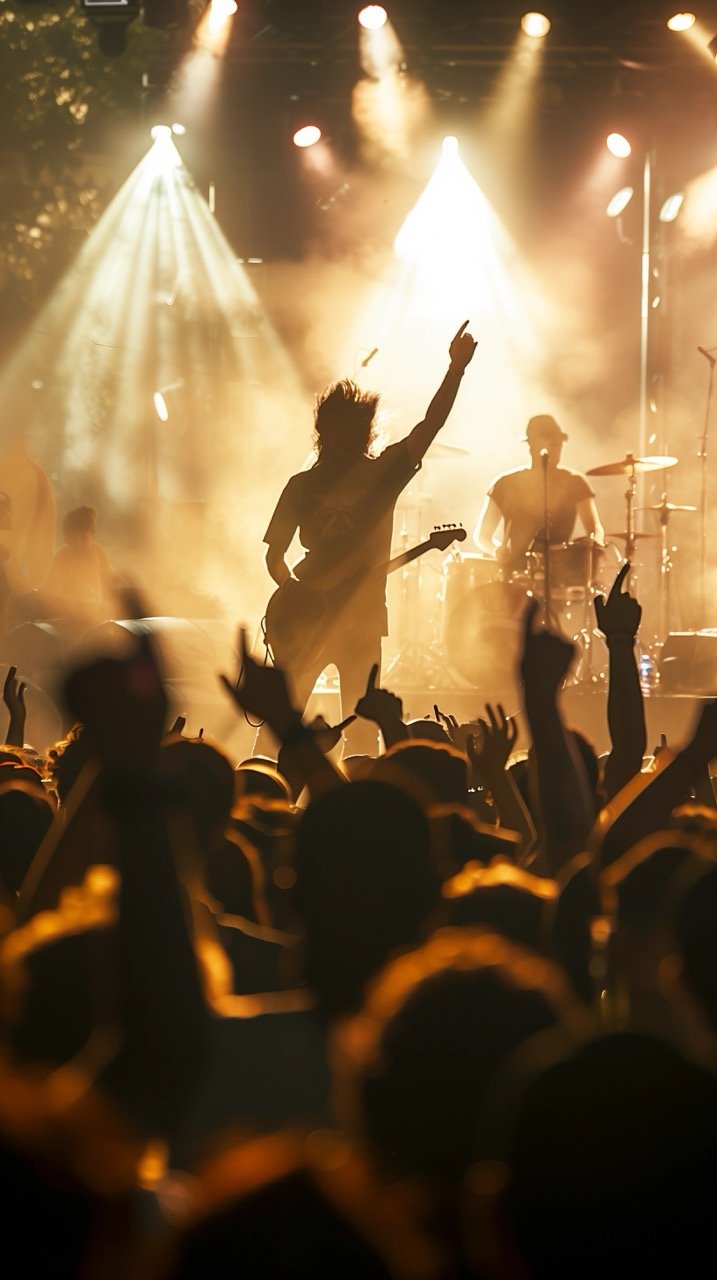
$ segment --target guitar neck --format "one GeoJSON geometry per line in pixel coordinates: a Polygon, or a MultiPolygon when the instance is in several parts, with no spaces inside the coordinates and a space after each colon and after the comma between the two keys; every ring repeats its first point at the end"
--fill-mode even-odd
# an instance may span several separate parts
{"type": "Polygon", "coordinates": [[[416,546],[390,559],[384,567],[382,571],[389,574],[411,562],[422,555],[435,545],[433,539],[429,538],[416,546]]]}

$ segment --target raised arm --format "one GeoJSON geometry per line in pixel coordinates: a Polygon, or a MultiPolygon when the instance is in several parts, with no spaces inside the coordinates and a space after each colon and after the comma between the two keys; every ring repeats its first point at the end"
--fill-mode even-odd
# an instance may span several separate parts
{"type": "Polygon", "coordinates": [[[98,795],[115,837],[121,871],[117,948],[119,963],[119,991],[107,997],[107,1008],[100,1008],[100,1017],[118,1015],[121,1040],[118,1054],[102,1075],[103,1082],[117,1093],[148,1132],[169,1135],[183,1113],[201,1073],[208,1029],[207,1011],[186,910],[186,894],[179,881],[168,827],[167,803],[158,769],[158,755],[167,701],[150,642],[145,636],[126,660],[102,658],[71,674],[66,686],[66,701],[72,712],[82,720],[93,750],[102,767],[98,795]]]}
{"type": "Polygon", "coordinates": [[[607,866],[638,841],[655,831],[668,826],[672,811],[690,798],[693,788],[712,760],[717,759],[717,699],[703,704],[690,741],[669,764],[643,786],[641,778],[633,779],[626,789],[624,795],[618,795],[614,806],[608,806],[608,810],[617,808],[618,814],[602,840],[601,859],[603,866],[607,866]]]}
{"type": "Polygon", "coordinates": [[[569,859],[582,850],[593,822],[593,810],[585,771],[574,744],[564,725],[558,703],[558,693],[570,666],[575,647],[563,637],[546,629],[534,630],[539,604],[534,599],[526,609],[523,653],[521,664],[527,720],[530,727],[537,770],[540,805],[545,837],[545,854],[550,875],[556,875],[569,859]]]}
{"type": "Polygon", "coordinates": [[[605,636],[609,654],[608,721],[611,743],[611,750],[605,766],[603,782],[605,797],[609,800],[641,769],[646,747],[646,732],[643,701],[634,649],[642,612],[639,602],[621,588],[630,570],[627,562],[619,571],[608,597],[597,596],[594,602],[597,624],[605,636]]]}
{"type": "Polygon", "coordinates": [[[433,440],[446,421],[454,403],[461,380],[467,366],[473,357],[477,344],[470,333],[466,332],[468,321],[465,321],[452,340],[449,348],[450,364],[444,379],[430,404],[422,421],[414,427],[407,439],[407,446],[411,463],[416,466],[422,459],[433,440]]]}
{"type": "Polygon", "coordinates": [[[342,783],[344,779],[322,752],[311,729],[304,725],[300,713],[293,704],[284,672],[279,666],[269,666],[256,662],[247,649],[245,632],[243,627],[240,631],[240,677],[235,681],[223,674],[218,678],[231,699],[238,708],[265,721],[279,743],[285,758],[291,757],[292,780],[301,780],[313,797],[342,783]]]}

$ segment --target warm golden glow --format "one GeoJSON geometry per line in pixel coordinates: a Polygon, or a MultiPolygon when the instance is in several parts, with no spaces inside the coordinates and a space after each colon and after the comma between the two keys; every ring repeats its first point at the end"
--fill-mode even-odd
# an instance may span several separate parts
{"type": "Polygon", "coordinates": [[[384,7],[380,5],[367,5],[362,8],[358,15],[358,22],[366,31],[376,31],[381,29],[386,24],[388,17],[387,13],[384,7]]]}
{"type": "Polygon", "coordinates": [[[523,15],[521,19],[521,28],[526,35],[534,39],[539,39],[545,37],[549,32],[551,28],[551,21],[547,16],[539,12],[532,11],[523,15]]]}
{"type": "Polygon", "coordinates": [[[606,145],[611,154],[617,158],[626,158],[630,156],[632,152],[632,148],[630,142],[623,134],[616,132],[611,132],[606,139],[606,145]]]}
{"type": "Polygon", "coordinates": [[[322,136],[322,132],[319,126],[315,124],[307,124],[296,130],[293,136],[294,145],[300,149],[312,147],[320,141],[322,136]]]}
{"type": "Polygon", "coordinates": [[[666,25],[671,31],[680,32],[684,32],[689,30],[695,25],[696,17],[694,13],[688,12],[678,12],[669,18],[666,25]]]}

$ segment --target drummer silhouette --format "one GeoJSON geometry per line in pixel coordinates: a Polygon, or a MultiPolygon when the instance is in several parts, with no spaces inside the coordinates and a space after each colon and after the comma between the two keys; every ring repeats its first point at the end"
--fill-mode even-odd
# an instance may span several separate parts
{"type": "Polygon", "coordinates": [[[559,465],[563,444],[568,437],[552,415],[539,415],[529,419],[525,439],[530,449],[531,465],[499,475],[489,489],[474,535],[475,542],[484,553],[497,556],[507,574],[524,572],[527,553],[543,551],[546,546],[558,547],[571,542],[577,521],[590,541],[602,546],[605,536],[596,505],[594,493],[584,475],[559,465]]]}

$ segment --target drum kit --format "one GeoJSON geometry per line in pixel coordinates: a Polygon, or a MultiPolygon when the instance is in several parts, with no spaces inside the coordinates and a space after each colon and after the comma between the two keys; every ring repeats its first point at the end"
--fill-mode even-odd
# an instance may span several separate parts
{"type": "Polygon", "coordinates": [[[623,459],[591,469],[586,475],[597,477],[627,476],[625,528],[608,534],[608,544],[603,547],[590,537],[546,546],[539,540],[528,550],[521,565],[508,570],[496,558],[452,551],[444,562],[440,600],[441,614],[439,646],[447,667],[476,689],[492,689],[502,680],[512,681],[520,650],[521,620],[528,598],[535,597],[542,603],[544,619],[577,643],[580,657],[573,678],[575,683],[596,686],[606,683],[607,657],[604,641],[594,625],[593,602],[596,594],[608,592],[621,563],[634,560],[637,544],[644,539],[660,539],[659,635],[666,636],[669,618],[669,580],[672,567],[668,543],[668,524],[675,513],[697,511],[695,506],[669,503],[664,492],[659,503],[638,510],[653,512],[659,516],[660,534],[635,529],[637,475],[643,473],[669,470],[679,462],[674,456],[636,457],[629,452],[623,459]]]}

